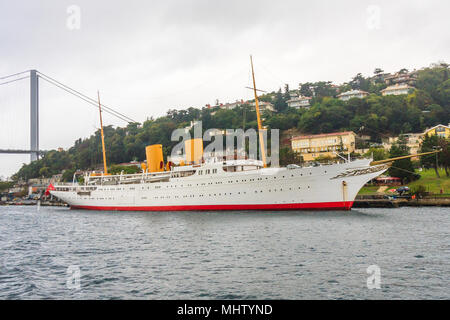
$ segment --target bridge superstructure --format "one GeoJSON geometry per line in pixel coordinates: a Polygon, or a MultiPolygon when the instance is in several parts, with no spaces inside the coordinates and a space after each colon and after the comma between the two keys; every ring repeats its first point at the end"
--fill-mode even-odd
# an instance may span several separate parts
{"type": "MultiPolygon", "coordinates": [[[[98,108],[98,101],[40,72],[37,70],[33,69],[1,77],[0,78],[0,86],[25,79],[30,79],[30,149],[0,149],[0,154],[30,154],[30,160],[31,162],[39,159],[40,155],[44,154],[47,151],[40,150],[39,145],[39,80],[41,79],[83,100],[94,107],[98,108]]],[[[102,112],[106,112],[128,123],[138,123],[138,122],[127,116],[117,111],[110,107],[101,104],[102,108],[102,112]]]]}

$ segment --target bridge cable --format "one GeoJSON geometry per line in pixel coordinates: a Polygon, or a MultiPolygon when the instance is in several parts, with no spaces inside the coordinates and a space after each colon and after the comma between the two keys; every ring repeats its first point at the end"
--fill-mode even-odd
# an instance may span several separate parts
{"type": "MultiPolygon", "coordinates": [[[[97,108],[98,107],[98,103],[96,103],[74,92],[73,92],[66,88],[55,83],[50,80],[43,77],[40,78],[55,86],[71,94],[80,99],[81,99],[97,108]]],[[[129,123],[130,121],[125,118],[124,118],[105,109],[104,111],[116,117],[121,120],[129,123]]]]}
{"type": "MultiPolygon", "coordinates": [[[[62,83],[40,72],[41,78],[47,77],[46,81],[50,82],[49,80],[53,81],[55,86],[58,86],[62,89],[60,86],[64,87],[66,89],[76,93],[80,98],[83,97],[85,101],[89,100],[91,104],[95,104],[96,107],[98,105],[98,101],[62,83]]],[[[101,104],[104,108],[105,109],[109,110],[112,115],[113,112],[115,116],[118,117],[127,122],[138,122],[131,118],[109,107],[102,104],[101,104]]]]}
{"type": "Polygon", "coordinates": [[[0,85],[4,85],[14,82],[25,79],[30,78],[30,76],[26,76],[24,77],[23,77],[12,80],[1,83],[0,84],[0,85]]]}
{"type": "MultiPolygon", "coordinates": [[[[38,71],[37,71],[41,76],[41,78],[54,85],[59,87],[59,88],[63,89],[67,92],[72,94],[85,101],[97,107],[98,103],[97,101],[68,86],[38,71]],[[49,79],[45,79],[45,77],[49,79]]],[[[139,123],[139,122],[109,107],[102,104],[104,111],[126,122],[131,123],[139,123]]],[[[0,80],[2,80],[30,72],[32,70],[27,70],[21,72],[1,77],[0,76],[0,80]]],[[[0,83],[0,85],[4,85],[21,80],[29,78],[31,76],[27,76],[16,79],[0,83]]]]}
{"type": "MultiPolygon", "coordinates": [[[[98,101],[74,89],[42,73],[38,71],[42,78],[46,77],[47,79],[52,81],[58,84],[59,85],[64,87],[69,90],[74,92],[80,96],[84,97],[84,98],[89,100],[96,105],[98,105],[98,101]]],[[[116,114],[122,118],[122,120],[127,119],[126,121],[132,123],[132,122],[139,123],[139,122],[117,111],[112,108],[105,105],[101,104],[103,108],[108,110],[116,114]]],[[[57,84],[52,83],[55,85],[57,84]]]]}
{"type": "Polygon", "coordinates": [[[1,80],[12,77],[16,76],[21,74],[30,72],[32,70],[28,70],[21,72],[5,76],[1,77],[0,76],[0,80],[1,80]]]}

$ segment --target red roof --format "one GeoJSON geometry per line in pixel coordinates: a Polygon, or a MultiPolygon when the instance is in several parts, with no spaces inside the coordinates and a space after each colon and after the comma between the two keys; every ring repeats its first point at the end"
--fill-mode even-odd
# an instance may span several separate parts
{"type": "Polygon", "coordinates": [[[350,134],[354,134],[355,136],[355,133],[351,131],[346,131],[344,132],[327,133],[323,134],[309,135],[302,136],[292,137],[292,140],[309,139],[313,138],[317,138],[329,136],[341,136],[350,134]]]}

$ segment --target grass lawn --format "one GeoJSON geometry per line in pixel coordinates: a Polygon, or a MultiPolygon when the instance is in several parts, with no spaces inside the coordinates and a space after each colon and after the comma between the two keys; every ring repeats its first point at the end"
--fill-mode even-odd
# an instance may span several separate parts
{"type": "Polygon", "coordinates": [[[444,194],[445,193],[450,194],[450,178],[445,175],[445,170],[439,170],[440,179],[437,178],[434,169],[428,169],[421,172],[415,171],[421,175],[420,179],[412,182],[407,186],[413,189],[420,185],[425,186],[427,192],[431,192],[435,194],[439,194],[442,188],[444,194]]]}
{"type": "Polygon", "coordinates": [[[364,195],[377,194],[377,190],[379,189],[379,186],[364,186],[359,192],[358,194],[360,195],[364,195]]]}
{"type": "MultiPolygon", "coordinates": [[[[442,189],[444,194],[450,194],[450,177],[446,177],[445,170],[439,170],[440,179],[437,178],[434,169],[425,169],[421,171],[416,170],[417,173],[421,175],[420,179],[410,183],[406,185],[412,190],[416,188],[420,185],[423,185],[426,189],[426,191],[436,194],[440,194],[440,190],[442,189]]],[[[360,195],[377,194],[377,190],[379,189],[379,186],[364,186],[358,194],[360,195]]],[[[389,186],[386,191],[393,188],[398,188],[398,186],[389,186]]],[[[391,194],[390,192],[386,194],[391,194]]]]}

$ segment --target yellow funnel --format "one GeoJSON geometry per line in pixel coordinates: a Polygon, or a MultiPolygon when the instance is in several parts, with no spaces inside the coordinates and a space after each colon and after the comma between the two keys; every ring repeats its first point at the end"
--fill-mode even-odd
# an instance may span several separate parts
{"type": "Polygon", "coordinates": [[[186,139],[185,144],[186,162],[191,163],[200,163],[203,156],[203,141],[201,138],[198,138],[194,139],[187,140],[186,139]]]}
{"type": "Polygon", "coordinates": [[[148,172],[159,172],[164,171],[164,163],[163,158],[162,145],[161,144],[157,144],[155,145],[151,145],[146,147],[146,151],[147,165],[148,172]]]}

